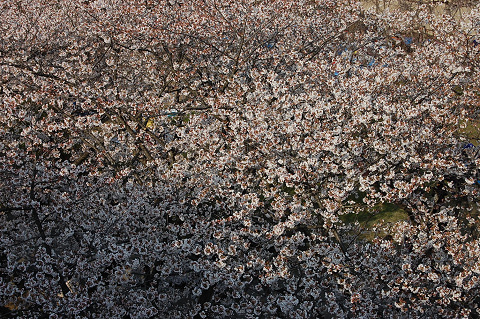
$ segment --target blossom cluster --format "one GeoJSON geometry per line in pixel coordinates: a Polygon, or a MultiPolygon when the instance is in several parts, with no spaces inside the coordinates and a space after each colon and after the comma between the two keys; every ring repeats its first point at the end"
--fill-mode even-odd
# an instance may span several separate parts
{"type": "Polygon", "coordinates": [[[422,5],[414,15],[399,11],[372,12],[351,1],[309,0],[221,1],[168,0],[124,1],[17,0],[15,6],[2,5],[0,55],[0,314],[20,318],[48,317],[53,318],[274,318],[365,317],[369,318],[474,317],[479,315],[480,236],[477,200],[480,194],[479,109],[479,40],[473,31],[480,22],[480,6],[472,7],[464,22],[434,14],[422,5]],[[408,217],[392,224],[377,223],[367,231],[368,223],[348,222],[349,217],[377,214],[383,204],[397,205],[408,217]]]}

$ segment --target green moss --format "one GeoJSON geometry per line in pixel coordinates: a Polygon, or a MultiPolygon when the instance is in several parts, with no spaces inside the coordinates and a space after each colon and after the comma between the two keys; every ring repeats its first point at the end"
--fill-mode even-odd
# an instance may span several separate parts
{"type": "Polygon", "coordinates": [[[471,143],[477,146],[479,145],[479,143],[478,139],[480,139],[480,120],[473,120],[469,119],[471,120],[460,120],[459,124],[458,135],[463,136],[468,139],[471,143]]]}
{"type": "Polygon", "coordinates": [[[375,215],[374,219],[374,223],[378,223],[382,220],[387,223],[395,223],[401,221],[408,220],[409,218],[407,213],[401,208],[397,205],[390,203],[383,203],[385,204],[381,204],[381,210],[379,214],[375,215]]]}
{"type": "Polygon", "coordinates": [[[340,216],[340,220],[346,224],[353,224],[358,222],[359,225],[362,230],[360,234],[358,234],[358,238],[363,240],[370,241],[379,236],[383,237],[390,234],[389,228],[392,228],[387,225],[392,225],[398,222],[408,220],[409,218],[408,214],[398,205],[391,203],[380,203],[371,208],[366,209],[358,213],[351,213],[340,216]],[[381,224],[387,227],[381,227],[381,230],[373,229],[381,224]]]}
{"type": "Polygon", "coordinates": [[[339,217],[345,223],[353,223],[357,222],[363,226],[367,228],[371,228],[378,224],[382,222],[387,223],[394,223],[400,221],[407,220],[408,216],[406,212],[400,207],[392,203],[382,203],[375,205],[372,209],[367,209],[359,213],[354,213],[346,214],[339,217]]]}
{"type": "Polygon", "coordinates": [[[362,204],[364,203],[363,200],[366,196],[366,193],[364,192],[358,191],[348,197],[347,200],[348,201],[352,201],[356,203],[357,204],[362,204]]]}
{"type": "Polygon", "coordinates": [[[463,91],[464,92],[462,87],[458,85],[455,85],[452,87],[452,91],[456,94],[460,96],[463,95],[463,91]]]}
{"type": "Polygon", "coordinates": [[[291,196],[295,195],[296,191],[295,193],[295,188],[293,187],[287,187],[285,183],[283,183],[281,189],[281,191],[286,193],[291,196]]]}

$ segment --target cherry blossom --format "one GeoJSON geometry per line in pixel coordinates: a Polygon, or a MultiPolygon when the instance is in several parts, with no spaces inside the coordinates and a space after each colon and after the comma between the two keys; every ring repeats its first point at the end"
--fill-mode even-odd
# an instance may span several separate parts
{"type": "Polygon", "coordinates": [[[254,1],[173,0],[143,1],[19,1],[1,5],[0,75],[2,83],[0,93],[0,297],[1,313],[11,317],[179,318],[286,317],[298,318],[341,317],[478,317],[479,259],[478,205],[480,181],[478,131],[480,6],[472,7],[461,21],[423,5],[410,13],[398,10],[375,11],[348,0],[254,1]],[[360,222],[345,222],[347,216],[376,215],[382,204],[396,205],[409,217],[394,223],[380,222],[366,230],[360,222]]]}

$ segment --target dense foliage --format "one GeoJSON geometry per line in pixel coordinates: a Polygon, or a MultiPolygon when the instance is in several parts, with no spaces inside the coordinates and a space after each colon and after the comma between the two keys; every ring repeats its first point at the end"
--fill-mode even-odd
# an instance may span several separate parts
{"type": "Polygon", "coordinates": [[[479,100],[480,7],[474,7],[463,21],[430,13],[428,5],[411,12],[389,11],[374,13],[351,1],[307,0],[136,0],[75,1],[71,0],[2,0],[0,11],[0,104],[0,302],[4,316],[23,318],[189,318],[360,318],[479,317],[480,245],[476,204],[480,189],[480,162],[477,135],[479,100]],[[393,224],[375,224],[373,239],[364,237],[364,224],[344,221],[355,215],[379,213],[378,207],[387,203],[405,211],[408,217],[393,224]]]}

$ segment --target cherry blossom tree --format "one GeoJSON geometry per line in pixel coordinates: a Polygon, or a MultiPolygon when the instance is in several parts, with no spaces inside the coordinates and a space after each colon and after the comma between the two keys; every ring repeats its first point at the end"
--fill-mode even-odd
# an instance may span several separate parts
{"type": "Polygon", "coordinates": [[[479,39],[480,7],[473,7],[464,21],[432,14],[427,5],[412,13],[396,11],[373,12],[352,1],[303,0],[299,1],[176,1],[27,1],[1,2],[0,70],[1,74],[0,213],[0,297],[3,314],[12,317],[178,318],[461,317],[478,316],[479,267],[478,200],[480,185],[478,136],[464,129],[478,123],[479,95],[479,39]],[[408,213],[408,218],[392,225],[377,224],[374,240],[361,239],[361,224],[345,223],[344,217],[375,210],[383,203],[393,203],[408,213]]]}

